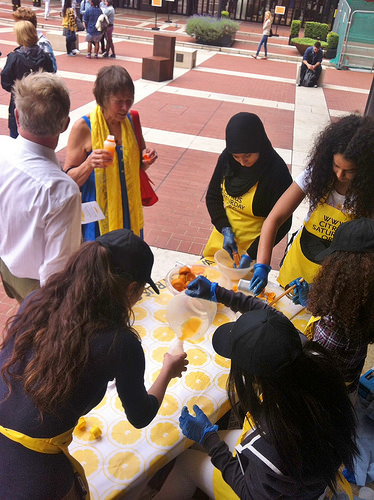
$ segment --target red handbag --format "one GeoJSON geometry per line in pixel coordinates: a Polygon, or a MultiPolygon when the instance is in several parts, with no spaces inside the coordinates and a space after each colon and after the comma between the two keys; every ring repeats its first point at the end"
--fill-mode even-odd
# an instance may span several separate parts
{"type": "MultiPolygon", "coordinates": [[[[151,184],[154,184],[149,177],[145,171],[140,167],[139,172],[140,178],[140,182],[142,202],[142,206],[151,206],[157,202],[158,198],[151,184]]],[[[134,128],[140,152],[141,152],[141,128],[140,124],[139,115],[137,111],[131,109],[131,114],[133,121],[134,128]]]]}

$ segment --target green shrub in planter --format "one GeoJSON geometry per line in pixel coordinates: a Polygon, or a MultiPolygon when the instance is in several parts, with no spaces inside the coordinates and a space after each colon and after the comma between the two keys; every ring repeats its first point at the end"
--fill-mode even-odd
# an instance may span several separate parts
{"type": "MultiPolygon", "coordinates": [[[[300,55],[304,55],[305,52],[308,47],[314,46],[314,43],[320,40],[317,40],[309,38],[293,38],[291,41],[293,45],[295,45],[300,54],[300,55]]],[[[325,42],[321,41],[321,48],[324,50],[328,49],[327,48],[327,42],[325,42]]]]}
{"type": "Polygon", "coordinates": [[[339,36],[338,34],[334,32],[330,32],[327,37],[328,50],[329,49],[336,49],[338,46],[339,40],[339,36]]]}
{"type": "Polygon", "coordinates": [[[207,16],[201,16],[195,15],[188,19],[186,26],[186,33],[190,36],[195,37],[198,42],[205,43],[211,43],[219,40],[226,36],[230,36],[233,37],[239,28],[239,23],[224,17],[219,18],[207,16]]]}
{"type": "Polygon", "coordinates": [[[327,40],[327,36],[329,29],[328,25],[324,23],[312,22],[305,22],[305,26],[304,33],[305,38],[310,38],[322,41],[326,41],[327,40]]]}
{"type": "Polygon", "coordinates": [[[291,24],[290,31],[290,37],[293,38],[298,37],[300,31],[301,25],[301,21],[299,20],[293,20],[291,24]]]}

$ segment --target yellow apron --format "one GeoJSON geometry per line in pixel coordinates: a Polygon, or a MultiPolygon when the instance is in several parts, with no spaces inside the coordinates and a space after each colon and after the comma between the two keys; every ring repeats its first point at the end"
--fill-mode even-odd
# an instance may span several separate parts
{"type": "MultiPolygon", "coordinates": [[[[223,480],[222,474],[220,470],[214,467],[213,474],[213,484],[214,498],[218,500],[240,500],[240,499],[228,484],[223,480]]],[[[236,444],[237,445],[241,443],[249,432],[255,430],[255,425],[253,420],[250,414],[247,414],[243,424],[242,432],[236,444]]],[[[234,457],[236,454],[236,450],[234,450],[233,455],[234,457]]]]}
{"type": "Polygon", "coordinates": [[[0,433],[9,439],[20,444],[29,449],[36,452],[48,454],[53,454],[64,453],[72,465],[74,472],[77,472],[85,484],[87,491],[86,500],[90,500],[90,496],[88,484],[83,467],[75,458],[70,455],[68,448],[72,440],[72,435],[74,428],[67,431],[53,438],[33,438],[14,430],[6,428],[0,425],[0,433]]]}
{"type": "Polygon", "coordinates": [[[311,316],[303,332],[303,334],[309,339],[307,340],[312,340],[314,336],[314,331],[315,323],[319,321],[321,318],[320,316],[314,317],[316,316],[311,316]]]}
{"type": "MultiPolygon", "coordinates": [[[[288,251],[279,272],[278,281],[283,288],[293,280],[299,277],[303,277],[308,283],[312,283],[321,266],[307,259],[302,252],[300,241],[302,232],[300,230],[288,251]]],[[[320,203],[312,213],[308,221],[304,223],[305,229],[311,234],[316,236],[321,239],[331,241],[336,229],[343,223],[353,218],[340,210],[325,203],[320,203]]]]}
{"type": "MultiPolygon", "coordinates": [[[[248,249],[256,238],[260,235],[262,226],[265,218],[254,216],[252,208],[254,196],[256,192],[258,183],[257,183],[246,193],[242,196],[237,197],[233,197],[228,194],[225,188],[225,180],[221,185],[225,211],[233,231],[240,255],[246,253],[248,249]]],[[[224,239],[222,234],[214,228],[203,252],[204,257],[212,258],[218,250],[222,249],[224,239]]]]}

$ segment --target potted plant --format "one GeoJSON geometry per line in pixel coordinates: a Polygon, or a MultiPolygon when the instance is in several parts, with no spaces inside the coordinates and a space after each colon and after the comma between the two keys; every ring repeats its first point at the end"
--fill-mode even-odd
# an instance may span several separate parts
{"type": "Polygon", "coordinates": [[[301,21],[299,20],[293,20],[291,24],[290,30],[289,41],[289,45],[292,45],[292,40],[293,38],[297,38],[299,34],[301,26],[301,21]]]}
{"type": "Polygon", "coordinates": [[[188,19],[186,26],[186,33],[190,36],[195,38],[197,43],[227,47],[231,46],[236,32],[239,28],[239,23],[225,17],[222,17],[218,19],[215,17],[195,15],[188,19]]]}
{"type": "Polygon", "coordinates": [[[327,37],[327,50],[324,56],[328,59],[332,59],[336,57],[337,49],[339,41],[339,36],[338,34],[334,32],[330,32],[327,37]]]}
{"type": "MultiPolygon", "coordinates": [[[[314,45],[314,44],[317,40],[316,39],[306,38],[293,38],[291,41],[294,46],[296,47],[299,52],[299,54],[303,56],[307,48],[314,45]]],[[[321,46],[322,50],[326,50],[327,48],[327,42],[321,41],[321,46]]]]}

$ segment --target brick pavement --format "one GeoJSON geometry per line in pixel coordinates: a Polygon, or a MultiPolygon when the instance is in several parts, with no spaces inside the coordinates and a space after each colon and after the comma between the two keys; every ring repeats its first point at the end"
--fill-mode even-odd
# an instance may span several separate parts
{"type": "MultiPolygon", "coordinates": [[[[215,148],[207,151],[173,141],[153,142],[146,137],[157,137],[156,132],[179,132],[183,137],[196,136],[202,144],[215,140],[223,144],[225,126],[230,116],[239,111],[251,111],[260,115],[274,147],[285,150],[291,162],[293,145],[295,99],[296,88],[294,83],[298,63],[289,59],[295,56],[295,48],[287,45],[288,29],[280,28],[281,37],[272,39],[269,48],[269,61],[255,60],[247,56],[257,47],[261,30],[259,25],[242,22],[234,47],[225,51],[198,51],[198,67],[191,71],[176,72],[174,81],[153,85],[154,90],[136,103],[135,108],[139,110],[147,141],[158,150],[159,160],[150,173],[160,200],[155,206],[145,209],[145,233],[148,243],[157,247],[200,255],[211,230],[211,226],[204,202],[205,192],[219,152],[215,148]],[[274,59],[281,54],[283,59],[274,59]]],[[[139,88],[147,87],[147,82],[141,81],[141,58],[152,53],[151,43],[153,36],[151,14],[120,10],[115,23],[115,34],[121,35],[116,41],[117,60],[88,60],[84,57],[86,43],[81,44],[82,55],[70,59],[63,53],[57,53],[58,68],[70,89],[73,113],[79,113],[79,109],[93,101],[92,86],[97,70],[104,64],[124,64],[139,88]]],[[[371,74],[327,68],[323,93],[331,117],[343,112],[363,111],[372,79],[371,74]]],[[[15,46],[11,22],[11,6],[0,1],[0,40],[3,56],[15,46]]],[[[40,28],[60,26],[59,2],[52,1],[52,19],[44,21],[42,8],[37,11],[40,28]]],[[[9,95],[0,88],[0,133],[8,134],[6,115],[9,95]]],[[[0,326],[15,308],[0,289],[0,326]]],[[[181,32],[181,26],[187,19],[175,19],[174,25],[161,30],[176,33],[178,43],[186,43],[192,39],[181,32]]],[[[275,269],[283,251],[282,244],[272,263],[275,269]]],[[[65,152],[63,147],[58,153],[59,161],[63,163],[65,152]]],[[[6,62],[4,56],[0,61],[1,66],[6,62]]],[[[29,0],[22,5],[32,5],[29,0]]],[[[160,15],[159,23],[165,19],[160,15]]]]}

